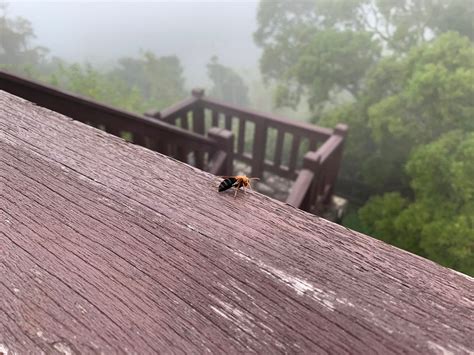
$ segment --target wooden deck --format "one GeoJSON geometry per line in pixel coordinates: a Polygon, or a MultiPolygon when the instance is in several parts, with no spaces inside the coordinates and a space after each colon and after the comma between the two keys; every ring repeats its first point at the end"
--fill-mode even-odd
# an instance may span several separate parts
{"type": "Polygon", "coordinates": [[[207,173],[98,130],[0,91],[0,353],[140,353],[364,353],[440,353],[474,353],[474,279],[254,192],[242,193],[234,200],[232,192],[218,193],[215,178],[207,173]]]}
{"type": "Polygon", "coordinates": [[[90,125],[148,148],[215,174],[230,175],[234,173],[234,162],[246,165],[250,168],[252,177],[263,178],[264,172],[286,179],[293,180],[291,192],[287,197],[286,202],[295,207],[320,215],[330,210],[342,156],[343,149],[348,127],[339,123],[333,130],[235,106],[204,96],[204,90],[196,89],[192,91],[192,96],[162,111],[154,110],[143,115],[137,115],[58,88],[4,71],[0,70],[0,89],[90,125]]]}

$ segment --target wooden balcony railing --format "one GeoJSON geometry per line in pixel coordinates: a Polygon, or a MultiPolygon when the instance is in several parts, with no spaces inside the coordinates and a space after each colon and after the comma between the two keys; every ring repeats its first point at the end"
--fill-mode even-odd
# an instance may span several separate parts
{"type": "Polygon", "coordinates": [[[343,146],[348,127],[340,123],[335,129],[325,128],[235,106],[204,96],[204,90],[194,89],[191,97],[165,110],[147,113],[143,116],[124,111],[98,102],[2,71],[0,71],[0,89],[21,97],[40,105],[129,140],[134,143],[162,153],[217,175],[233,175],[234,161],[240,161],[251,166],[251,176],[262,178],[265,171],[294,181],[286,202],[296,207],[319,214],[331,200],[341,162],[343,146]]]}
{"type": "MultiPolygon", "coordinates": [[[[197,167],[215,174],[224,174],[232,163],[231,157],[233,137],[232,133],[218,128],[210,130],[208,136],[197,134],[148,117],[139,115],[115,108],[44,84],[2,71],[0,71],[0,89],[21,97],[37,104],[68,116],[74,119],[104,130],[117,136],[125,137],[132,142],[175,158],[186,163],[192,163],[197,167]],[[196,155],[201,159],[192,159],[196,155]]],[[[197,99],[191,98],[163,112],[165,118],[173,117],[192,107],[197,99]]]]}
{"type": "MultiPolygon", "coordinates": [[[[236,138],[232,152],[234,161],[241,161],[251,166],[252,176],[261,178],[264,171],[295,181],[286,202],[296,207],[317,213],[321,212],[330,201],[333,193],[341,161],[344,142],[348,127],[343,124],[337,125],[335,129],[329,129],[235,106],[204,96],[204,91],[196,88],[192,93],[193,97],[169,110],[161,111],[149,111],[146,115],[205,136],[217,126],[233,132],[236,138]]],[[[229,169],[226,174],[231,175],[233,169],[229,169]]]]}
{"type": "Polygon", "coordinates": [[[329,203],[334,191],[335,185],[341,162],[344,142],[347,131],[347,126],[343,124],[338,124],[329,138],[318,150],[306,153],[304,157],[303,169],[299,173],[291,192],[286,202],[291,205],[296,206],[304,210],[311,210],[318,215],[322,211],[323,207],[329,203]]]}

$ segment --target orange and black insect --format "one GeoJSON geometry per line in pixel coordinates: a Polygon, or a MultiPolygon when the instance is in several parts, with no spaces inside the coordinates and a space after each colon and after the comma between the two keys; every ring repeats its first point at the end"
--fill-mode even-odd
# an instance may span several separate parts
{"type": "Polygon", "coordinates": [[[220,183],[218,190],[220,192],[225,191],[233,187],[236,189],[234,196],[234,199],[236,196],[238,191],[241,187],[246,188],[250,188],[251,190],[251,180],[258,180],[258,178],[248,178],[247,176],[243,175],[238,175],[236,176],[223,176],[224,180],[220,183]]]}

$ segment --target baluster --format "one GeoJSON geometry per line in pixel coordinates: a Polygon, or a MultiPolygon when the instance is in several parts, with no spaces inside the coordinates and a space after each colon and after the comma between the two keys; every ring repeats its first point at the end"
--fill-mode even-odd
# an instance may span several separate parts
{"type": "Polygon", "coordinates": [[[305,199],[307,204],[304,209],[311,212],[311,208],[318,203],[318,197],[320,188],[322,171],[321,162],[321,155],[317,152],[311,151],[305,154],[303,164],[303,169],[307,169],[313,172],[314,174],[310,189],[309,188],[308,195],[309,195],[307,199],[305,199]]]}
{"type": "Polygon", "coordinates": [[[274,165],[276,168],[280,168],[281,164],[282,152],[283,144],[284,132],[281,128],[279,129],[277,128],[278,131],[275,151],[274,158],[274,165]]]}
{"type": "Polygon", "coordinates": [[[293,135],[291,151],[290,155],[289,168],[289,174],[291,175],[294,173],[297,161],[301,138],[299,135],[293,135]]]}
{"type": "Polygon", "coordinates": [[[242,118],[240,118],[239,121],[239,126],[237,154],[240,156],[243,155],[244,148],[245,136],[246,131],[245,130],[246,120],[242,118]]]}
{"type": "Polygon", "coordinates": [[[187,154],[187,150],[184,146],[180,145],[176,145],[175,150],[176,148],[176,159],[182,162],[188,163],[187,159],[188,158],[187,154]]]}
{"type": "MultiPolygon", "coordinates": [[[[188,114],[186,111],[181,117],[180,115],[181,124],[181,128],[188,130],[189,129],[188,120],[188,114]]],[[[176,126],[176,123],[175,124],[176,126]]]]}
{"type": "Polygon", "coordinates": [[[252,161],[252,176],[255,177],[262,178],[263,174],[263,168],[265,155],[266,143],[266,133],[267,129],[266,125],[266,121],[260,119],[255,122],[255,130],[253,146],[252,161]]]}
{"type": "Polygon", "coordinates": [[[193,128],[194,132],[203,135],[205,134],[204,115],[204,108],[199,104],[195,104],[196,106],[194,107],[193,114],[193,128]]]}
{"type": "Polygon", "coordinates": [[[232,131],[232,116],[227,114],[225,116],[225,129],[230,130],[228,131],[232,131]]]}
{"type": "Polygon", "coordinates": [[[212,126],[214,127],[218,127],[219,125],[219,112],[215,110],[213,110],[212,113],[212,126]]]}
{"type": "Polygon", "coordinates": [[[132,139],[134,144],[139,145],[145,147],[147,147],[145,138],[146,137],[141,134],[137,133],[133,133],[133,137],[132,139]]]}
{"type": "MultiPolygon", "coordinates": [[[[199,101],[194,104],[193,113],[193,128],[194,132],[203,135],[205,134],[204,109],[201,101],[199,101]]],[[[204,168],[204,155],[202,151],[194,150],[195,162],[197,168],[202,169],[204,168]]],[[[204,90],[201,90],[197,92],[193,91],[193,95],[199,99],[204,96],[204,90]]]]}

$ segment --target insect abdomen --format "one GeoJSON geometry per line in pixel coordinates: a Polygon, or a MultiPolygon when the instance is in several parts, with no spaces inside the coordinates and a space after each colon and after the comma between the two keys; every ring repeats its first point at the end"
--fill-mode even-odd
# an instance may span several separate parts
{"type": "Polygon", "coordinates": [[[220,192],[224,191],[230,188],[234,185],[237,180],[234,178],[228,178],[224,180],[220,183],[218,190],[220,192]]]}

